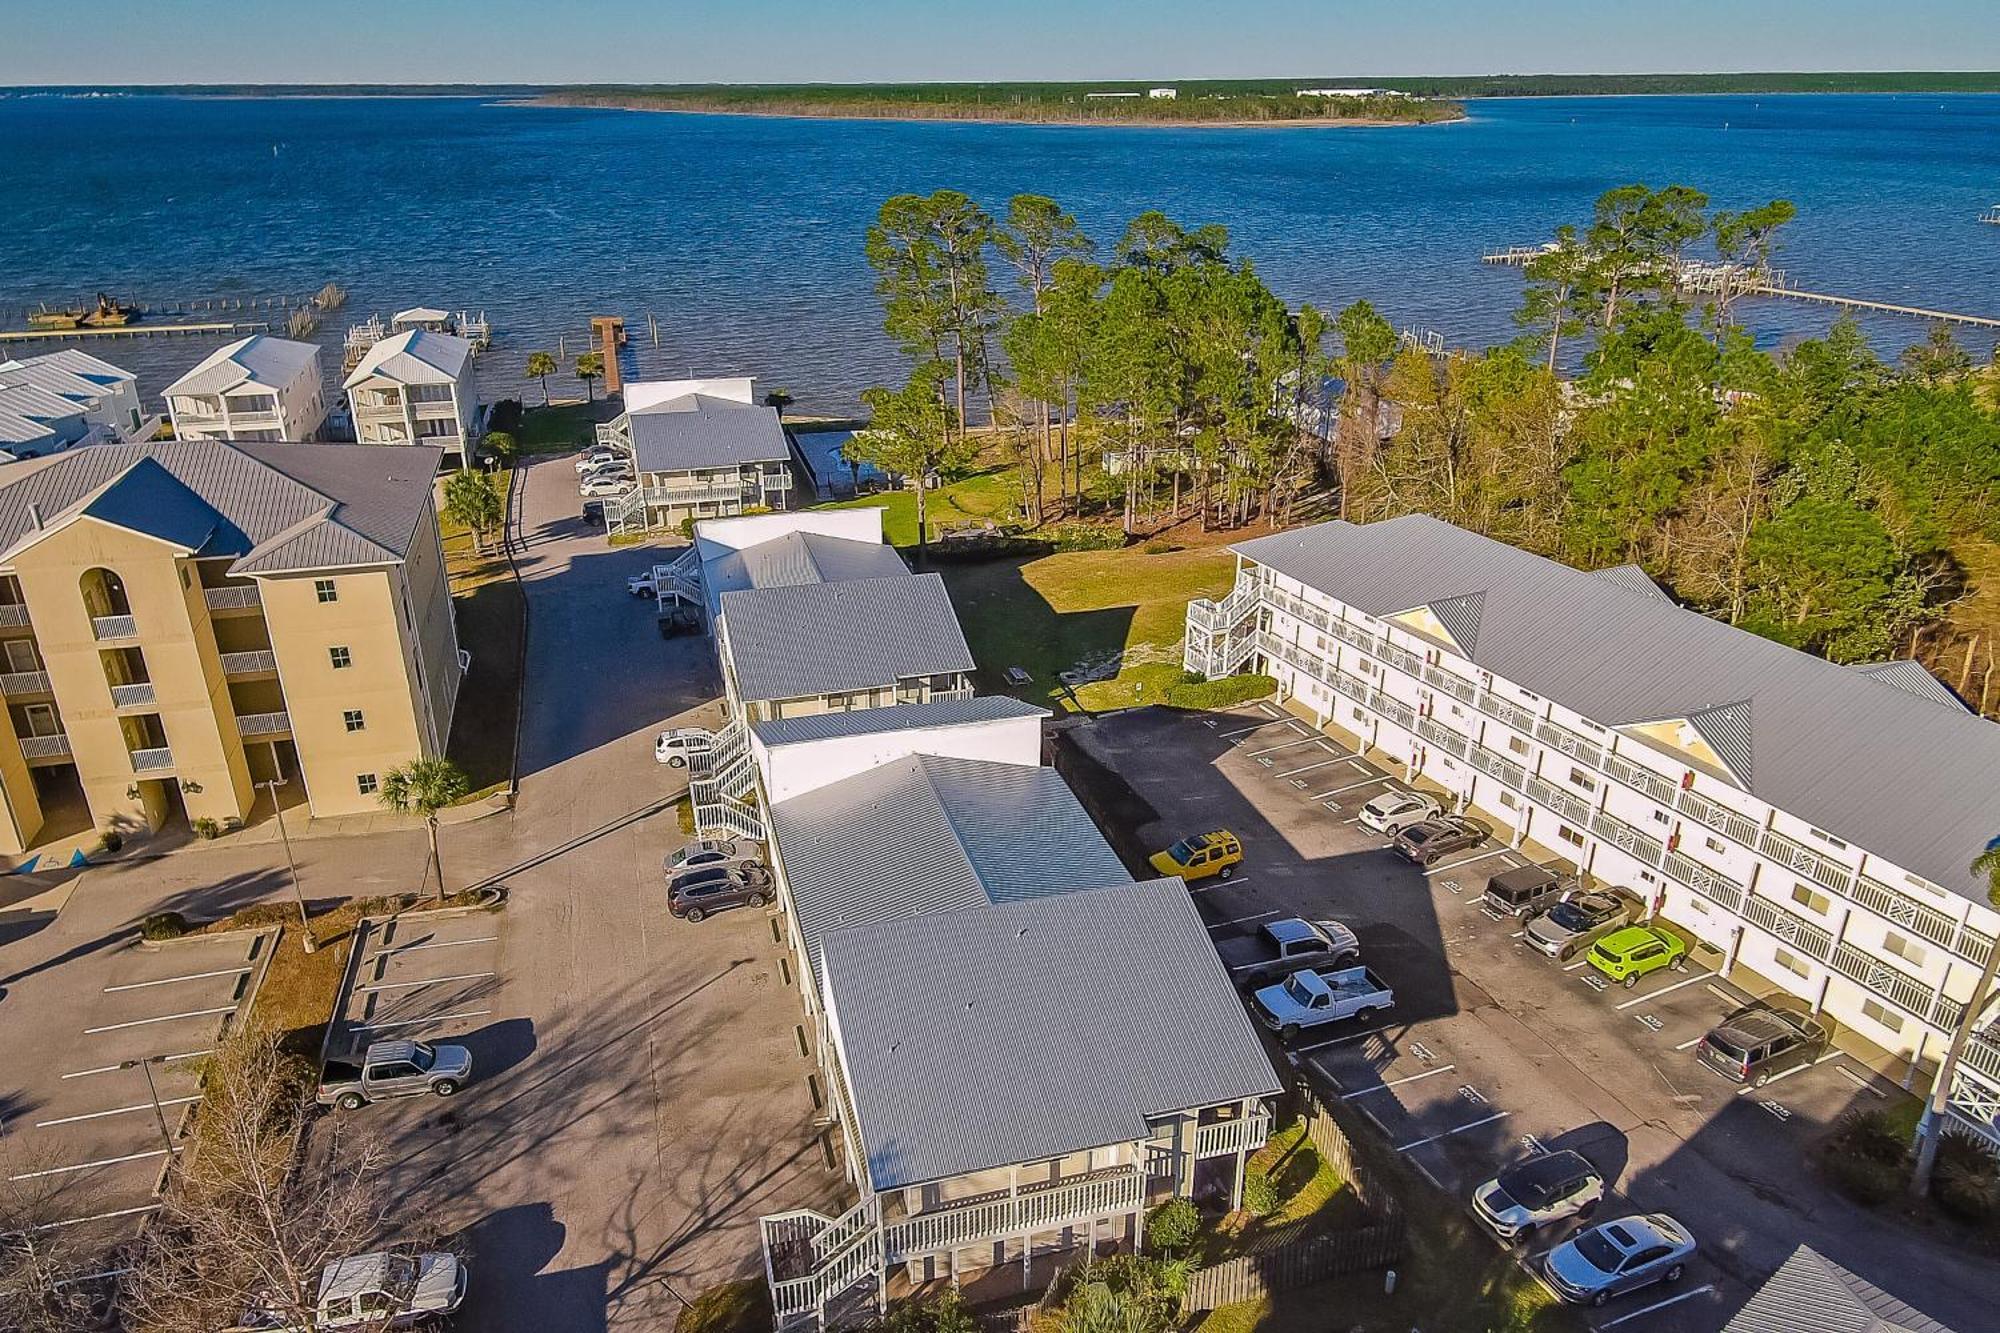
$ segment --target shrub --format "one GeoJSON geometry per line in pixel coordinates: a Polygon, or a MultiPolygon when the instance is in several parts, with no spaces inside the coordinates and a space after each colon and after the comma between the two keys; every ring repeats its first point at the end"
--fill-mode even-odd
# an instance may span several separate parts
{"type": "Polygon", "coordinates": [[[488,415],[486,427],[489,432],[499,432],[512,435],[519,432],[524,414],[523,405],[519,399],[509,398],[494,403],[488,415]]]}
{"type": "Polygon", "coordinates": [[[1901,1128],[1887,1112],[1879,1109],[1854,1110],[1842,1117],[1826,1146],[1831,1156],[1850,1156],[1876,1163],[1900,1168],[1907,1156],[1908,1142],[1901,1128]]]}
{"type": "Polygon", "coordinates": [[[1876,1207],[1894,1198],[1902,1188],[1904,1175],[1900,1166],[1858,1156],[1839,1154],[1828,1158],[1826,1165],[1829,1178],[1839,1190],[1853,1201],[1866,1207],[1876,1207]]]}
{"type": "Polygon", "coordinates": [[[1210,710],[1228,707],[1272,694],[1278,688],[1275,679],[1267,675],[1244,674],[1193,683],[1176,684],[1167,691],[1166,702],[1170,706],[1194,710],[1210,710]]]}
{"type": "Polygon", "coordinates": [[[193,819],[190,824],[192,832],[200,839],[209,840],[219,836],[222,830],[218,821],[210,817],[203,816],[193,819]]]}
{"type": "Polygon", "coordinates": [[[684,517],[677,525],[679,533],[684,540],[692,541],[694,535],[695,517],[691,514],[684,517]]]}
{"type": "Polygon", "coordinates": [[[1141,549],[1144,554],[1154,555],[1177,552],[1186,548],[1177,543],[1159,540],[1152,540],[1143,544],[1141,549]]]}
{"type": "Polygon", "coordinates": [[[1156,1208],[1148,1218],[1146,1225],[1146,1242],[1151,1249],[1173,1254],[1184,1253],[1194,1240],[1200,1224],[1199,1214],[1194,1204],[1186,1198],[1174,1198],[1156,1208]]]}
{"type": "Polygon", "coordinates": [[[1057,552],[1106,550],[1122,548],[1126,543],[1122,532],[1113,528],[1088,524],[1070,523],[1058,525],[1049,530],[1045,537],[1057,552]]]}
{"type": "Polygon", "coordinates": [[[125,843],[121,834],[115,830],[107,830],[99,837],[98,846],[101,851],[108,853],[116,853],[120,851],[125,843]]]}
{"type": "Polygon", "coordinates": [[[1973,1224],[1983,1223],[2000,1212],[2000,1159],[1979,1143],[1962,1134],[1947,1132],[1940,1143],[1931,1194],[1939,1208],[1959,1220],[1973,1224]]]}
{"type": "Polygon", "coordinates": [[[142,939],[149,941],[160,941],[180,938],[189,931],[189,923],[181,913],[173,911],[162,911],[149,914],[141,921],[140,932],[142,939]]]}
{"type": "Polygon", "coordinates": [[[1257,1171],[1247,1172],[1243,1185],[1242,1198],[1242,1208],[1253,1216],[1262,1217],[1276,1211],[1280,1203],[1277,1186],[1268,1174],[1257,1171]]]}

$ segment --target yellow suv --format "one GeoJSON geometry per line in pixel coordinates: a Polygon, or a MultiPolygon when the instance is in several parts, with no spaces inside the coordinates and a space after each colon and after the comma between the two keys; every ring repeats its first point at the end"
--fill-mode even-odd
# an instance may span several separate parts
{"type": "Polygon", "coordinates": [[[1226,829],[1184,838],[1165,851],[1153,854],[1149,864],[1162,875],[1176,875],[1190,882],[1213,876],[1228,880],[1244,857],[1240,840],[1226,829]]]}

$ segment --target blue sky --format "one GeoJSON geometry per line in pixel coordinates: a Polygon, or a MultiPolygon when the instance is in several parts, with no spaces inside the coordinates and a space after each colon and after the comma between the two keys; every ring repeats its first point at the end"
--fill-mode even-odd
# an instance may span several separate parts
{"type": "Polygon", "coordinates": [[[2000,69],[2000,12],[1994,0],[1559,0],[939,0],[471,0],[406,0],[392,4],[330,4],[323,0],[0,0],[0,85],[175,82],[616,82],[1213,77],[1808,69],[2000,69]]]}

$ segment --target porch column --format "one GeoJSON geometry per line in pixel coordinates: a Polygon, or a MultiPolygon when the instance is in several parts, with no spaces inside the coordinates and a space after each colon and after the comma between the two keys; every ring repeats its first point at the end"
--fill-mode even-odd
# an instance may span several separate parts
{"type": "MultiPolygon", "coordinates": [[[[1027,1290],[1030,1284],[1030,1263],[1032,1251],[1032,1231],[1024,1231],[1021,1235],[1022,1254],[1021,1266],[1023,1290],[1027,1290]]],[[[1010,1166],[1009,1200],[1018,1200],[1018,1179],[1019,1163],[1010,1166]]]]}
{"type": "MultiPolygon", "coordinates": [[[[1231,1212],[1241,1208],[1249,1152],[1247,1146],[1247,1132],[1240,1132],[1231,1192],[1231,1212]]],[[[1244,1099],[1238,1106],[1239,1119],[1246,1123],[1251,1114],[1252,1099],[1244,1099]]]]}

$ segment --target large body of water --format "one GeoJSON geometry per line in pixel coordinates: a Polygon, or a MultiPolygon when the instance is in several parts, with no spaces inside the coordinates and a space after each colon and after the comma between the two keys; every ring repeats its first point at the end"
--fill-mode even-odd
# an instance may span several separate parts
{"type": "MultiPolygon", "coordinates": [[[[499,339],[480,371],[488,396],[524,391],[519,368],[530,349],[580,351],[590,314],[623,314],[631,332],[628,370],[646,374],[750,373],[793,392],[802,407],[847,410],[862,387],[898,373],[898,359],[881,335],[861,238],[884,196],[956,186],[999,210],[1013,192],[1056,196],[1105,242],[1135,213],[1154,206],[1189,224],[1220,221],[1283,298],[1335,307],[1366,296],[1400,326],[1435,329],[1456,345],[1511,338],[1520,274],[1478,264],[1482,249],[1545,240],[1559,222],[1583,220],[1602,189],[1631,180],[1698,185],[1722,208],[1788,196],[1801,210],[1780,262],[1801,286],[1937,308],[2000,316],[2000,228],[1976,220],[2000,195],[2000,96],[1815,96],[1541,99],[1473,103],[1463,124],[1385,129],[1087,128],[762,119],[507,106],[477,99],[228,101],[175,98],[0,97],[0,321],[16,327],[25,306],[105,289],[139,301],[307,292],[337,280],[353,298],[321,334],[335,348],[349,320],[419,304],[489,311],[499,339]]],[[[109,342],[104,354],[141,372],[149,395],[214,345],[176,338],[109,342]]],[[[1742,315],[1768,345],[1823,330],[1833,315],[1816,307],[1752,300],[1742,315]]],[[[1879,317],[1866,326],[1886,351],[1923,337],[1917,322],[1879,317]]],[[[1965,336],[1983,354],[1992,338],[1965,336]]]]}

